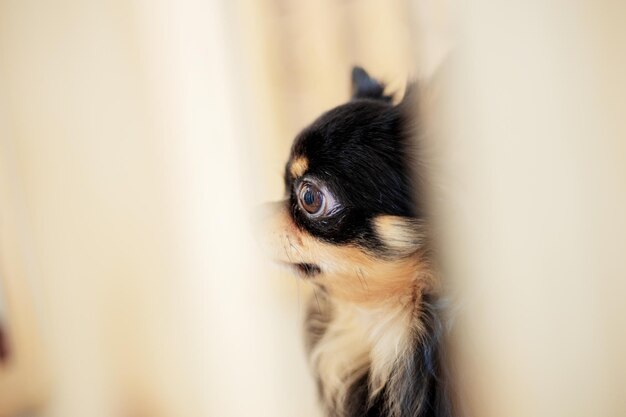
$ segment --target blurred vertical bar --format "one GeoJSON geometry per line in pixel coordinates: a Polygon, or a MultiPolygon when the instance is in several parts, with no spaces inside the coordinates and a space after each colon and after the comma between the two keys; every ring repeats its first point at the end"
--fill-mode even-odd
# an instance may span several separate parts
{"type": "MultiPolygon", "coordinates": [[[[7,309],[15,357],[34,358],[23,367],[23,379],[12,379],[0,368],[0,415],[11,415],[40,403],[44,393],[50,394],[38,414],[51,417],[70,416],[285,416],[314,414],[314,389],[305,407],[285,395],[300,392],[302,373],[293,372],[293,363],[286,359],[281,337],[292,336],[275,319],[284,312],[277,309],[264,273],[260,272],[249,229],[256,182],[252,167],[255,155],[246,134],[255,134],[236,56],[244,51],[233,35],[239,28],[230,8],[221,1],[155,1],[88,3],[71,0],[44,4],[30,0],[0,3],[0,84],[3,118],[7,123],[0,144],[3,164],[0,214],[17,232],[4,239],[10,229],[3,227],[2,270],[7,282],[23,289],[19,294],[7,290],[7,299],[25,310],[30,296],[38,301],[31,312],[36,318],[7,309]],[[36,335],[41,322],[43,357],[51,379],[48,392],[40,388],[43,368],[16,331],[22,328],[36,335]],[[27,241],[28,259],[11,256],[19,240],[27,241]],[[22,266],[27,270],[24,277],[13,272],[22,266]],[[5,192],[5,181],[13,186],[13,192],[5,192]],[[17,213],[23,222],[10,218],[17,213]]],[[[33,351],[40,345],[32,338],[33,351]]]]}
{"type": "Polygon", "coordinates": [[[257,179],[254,175],[255,154],[246,134],[254,134],[254,115],[250,115],[249,96],[241,82],[243,69],[235,64],[246,60],[237,38],[237,20],[228,4],[218,1],[200,2],[139,1],[135,4],[140,43],[144,55],[148,89],[155,98],[149,111],[168,149],[172,201],[176,230],[174,255],[177,276],[171,313],[175,318],[168,326],[173,338],[162,352],[169,365],[161,368],[162,384],[158,392],[168,392],[176,415],[242,416],[249,415],[274,416],[289,415],[276,374],[283,374],[287,364],[282,359],[279,328],[273,317],[272,299],[265,276],[257,266],[258,262],[250,231],[257,179]],[[166,378],[172,368],[180,377],[174,380],[166,378]]]}
{"type": "Polygon", "coordinates": [[[481,0],[454,5],[458,47],[443,80],[444,100],[428,121],[435,133],[427,145],[431,169],[433,213],[437,222],[443,266],[447,277],[460,294],[461,311],[455,325],[454,352],[460,363],[459,381],[470,415],[485,417],[626,416],[626,304],[623,297],[626,292],[626,94],[626,3],[614,1],[544,1],[496,2],[481,0]]]}
{"type": "Polygon", "coordinates": [[[16,314],[7,313],[10,341],[16,358],[35,350],[42,357],[28,364],[34,377],[11,381],[1,393],[0,409],[9,415],[32,408],[42,402],[28,393],[40,385],[43,360],[49,380],[45,406],[37,414],[49,416],[109,416],[121,414],[126,383],[120,380],[122,364],[144,331],[131,325],[138,323],[136,311],[144,312],[151,296],[170,270],[168,254],[173,246],[167,216],[161,208],[166,206],[167,194],[163,189],[159,157],[146,121],[134,40],[129,23],[129,6],[121,2],[98,4],[69,1],[44,3],[29,1],[0,3],[0,88],[3,108],[2,175],[8,190],[0,204],[10,216],[2,228],[12,232],[3,243],[3,279],[19,291],[7,291],[8,305],[15,305],[16,314]],[[21,345],[15,336],[21,331],[37,335],[21,345]],[[134,338],[123,339],[125,326],[131,327],[134,338]],[[22,408],[4,409],[15,401],[22,408]],[[29,320],[17,308],[37,317],[29,320]]]}
{"type": "Polygon", "coordinates": [[[28,262],[32,255],[28,242],[22,232],[24,225],[23,208],[16,197],[20,194],[19,185],[16,180],[10,136],[4,112],[5,106],[4,97],[0,97],[0,334],[1,352],[0,363],[0,416],[11,416],[26,411],[32,411],[42,404],[48,393],[42,342],[41,324],[36,306],[36,295],[28,275],[32,270],[28,262]]]}

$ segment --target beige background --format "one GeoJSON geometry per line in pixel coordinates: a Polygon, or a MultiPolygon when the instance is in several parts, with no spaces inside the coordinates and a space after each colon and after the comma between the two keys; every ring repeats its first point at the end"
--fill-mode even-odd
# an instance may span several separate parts
{"type": "Polygon", "coordinates": [[[28,415],[55,416],[316,416],[315,388],[306,368],[299,332],[307,286],[272,268],[258,254],[251,227],[255,204],[282,196],[282,167],[294,134],[322,111],[347,99],[350,66],[358,62],[400,92],[407,78],[431,75],[454,42],[459,54],[444,85],[447,101],[431,113],[432,198],[448,279],[464,300],[454,341],[468,404],[476,416],[616,416],[626,414],[624,344],[626,168],[623,6],[613,2],[521,2],[496,5],[486,1],[450,4],[432,1],[177,1],[45,2],[0,0],[0,276],[4,297],[0,311],[9,331],[12,353],[10,363],[0,366],[0,416],[28,415]]]}

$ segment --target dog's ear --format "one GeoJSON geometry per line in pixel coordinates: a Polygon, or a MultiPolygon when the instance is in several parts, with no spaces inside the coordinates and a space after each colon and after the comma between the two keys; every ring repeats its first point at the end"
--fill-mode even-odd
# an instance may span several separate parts
{"type": "Polygon", "coordinates": [[[384,95],[384,91],[385,85],[373,78],[361,67],[355,66],[352,70],[352,99],[365,98],[387,101],[391,101],[392,97],[384,95]]]}

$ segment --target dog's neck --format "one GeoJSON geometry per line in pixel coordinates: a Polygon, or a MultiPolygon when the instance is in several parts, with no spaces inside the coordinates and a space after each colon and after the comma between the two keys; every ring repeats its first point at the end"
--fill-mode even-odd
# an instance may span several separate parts
{"type": "Polygon", "coordinates": [[[363,407],[358,413],[365,413],[368,404],[384,403],[385,414],[371,414],[388,416],[405,416],[402,394],[409,396],[414,404],[413,409],[418,408],[427,401],[429,381],[412,381],[414,377],[420,379],[428,366],[421,358],[422,341],[427,341],[432,335],[432,324],[424,320],[430,314],[424,315],[424,307],[428,307],[423,301],[420,287],[415,285],[402,300],[366,307],[335,300],[331,297],[321,296],[311,303],[307,326],[309,341],[311,365],[318,378],[322,399],[333,416],[371,415],[357,414],[346,405],[356,402],[352,397],[359,391],[361,398],[357,402],[361,402],[363,407]],[[424,386],[418,387],[423,382],[424,386]]]}

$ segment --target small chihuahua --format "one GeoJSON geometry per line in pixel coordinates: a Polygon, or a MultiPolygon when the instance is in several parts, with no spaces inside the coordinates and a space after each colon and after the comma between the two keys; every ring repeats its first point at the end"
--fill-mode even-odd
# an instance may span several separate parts
{"type": "Polygon", "coordinates": [[[452,416],[443,369],[442,348],[443,325],[438,306],[438,283],[433,271],[415,167],[418,150],[415,144],[420,128],[415,97],[417,89],[411,85],[400,104],[393,105],[392,96],[385,95],[383,84],[369,76],[361,67],[352,70],[353,95],[350,101],[323,114],[295,138],[284,175],[287,199],[273,204],[272,214],[266,220],[269,230],[267,243],[276,260],[291,267],[300,276],[315,286],[317,295],[310,300],[305,326],[307,347],[311,365],[318,382],[319,392],[327,417],[399,417],[452,416]]]}

